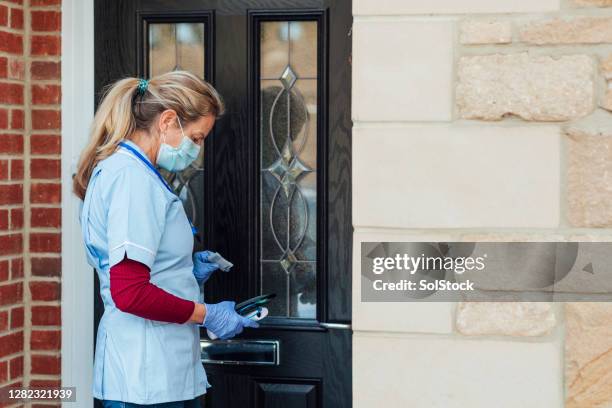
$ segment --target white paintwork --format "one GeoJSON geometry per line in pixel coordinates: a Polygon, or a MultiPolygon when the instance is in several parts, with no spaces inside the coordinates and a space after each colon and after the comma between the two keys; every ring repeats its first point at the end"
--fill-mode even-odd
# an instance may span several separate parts
{"type": "Polygon", "coordinates": [[[61,82],[62,90],[62,131],[62,286],[62,336],[61,340],[62,386],[76,386],[77,401],[61,404],[67,408],[92,408],[93,351],[93,292],[94,288],[93,271],[86,261],[78,217],[79,201],[71,192],[71,176],[75,169],[77,158],[88,137],[88,131],[94,111],[94,17],[93,0],[62,0],[62,57],[61,64],[62,78],[61,82]]]}

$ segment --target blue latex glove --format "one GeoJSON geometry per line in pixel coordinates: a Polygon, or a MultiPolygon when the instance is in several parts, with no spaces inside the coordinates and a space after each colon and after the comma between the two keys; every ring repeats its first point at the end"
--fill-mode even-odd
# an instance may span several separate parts
{"type": "Polygon", "coordinates": [[[219,265],[212,262],[208,262],[208,258],[211,253],[210,251],[198,251],[193,256],[193,260],[194,264],[193,273],[199,285],[200,285],[206,282],[215,270],[219,269],[219,265]]]}
{"type": "Polygon", "coordinates": [[[255,328],[260,327],[257,322],[242,316],[235,311],[235,302],[231,301],[225,301],[215,304],[205,304],[206,309],[206,313],[204,321],[200,326],[205,327],[211,332],[221,339],[228,339],[233,337],[242,332],[245,326],[255,328]]]}

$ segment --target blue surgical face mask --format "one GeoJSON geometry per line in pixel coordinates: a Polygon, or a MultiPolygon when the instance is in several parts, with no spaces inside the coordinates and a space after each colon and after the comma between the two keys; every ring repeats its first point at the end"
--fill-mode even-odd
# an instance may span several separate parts
{"type": "Polygon", "coordinates": [[[177,118],[181,131],[183,137],[178,147],[174,147],[167,144],[162,141],[157,157],[156,162],[157,165],[166,170],[172,172],[177,172],[185,169],[199,156],[200,146],[184,134],[182,126],[177,116],[177,118]]]}

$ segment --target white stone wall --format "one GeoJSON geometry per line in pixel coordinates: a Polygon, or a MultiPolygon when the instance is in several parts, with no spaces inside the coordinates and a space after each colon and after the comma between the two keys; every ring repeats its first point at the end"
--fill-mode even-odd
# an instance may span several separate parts
{"type": "Polygon", "coordinates": [[[606,304],[486,303],[366,303],[360,301],[360,243],[368,241],[575,241],[612,240],[612,0],[353,0],[353,223],[354,227],[353,298],[353,400],[355,408],[482,407],[612,407],[612,308],[606,304]]]}

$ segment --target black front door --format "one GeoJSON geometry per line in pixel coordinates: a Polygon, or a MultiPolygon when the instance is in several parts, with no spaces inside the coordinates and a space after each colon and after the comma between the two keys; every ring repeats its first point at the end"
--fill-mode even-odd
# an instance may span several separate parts
{"type": "MultiPolygon", "coordinates": [[[[124,76],[148,77],[174,69],[187,69],[205,78],[218,89],[225,101],[227,113],[217,121],[213,134],[207,138],[203,154],[192,167],[178,174],[165,174],[185,204],[186,211],[200,232],[195,250],[210,249],[218,252],[235,264],[230,273],[216,272],[205,286],[206,302],[233,300],[238,302],[259,294],[276,293],[274,300],[268,305],[270,313],[258,329],[250,329],[231,341],[209,341],[205,331],[201,332],[203,359],[212,386],[203,401],[205,407],[351,407],[351,181],[350,58],[351,54],[351,0],[95,0],[95,84],[98,95],[104,86],[124,76]]],[[[101,306],[98,299],[95,316],[101,316],[101,306]]]]}

